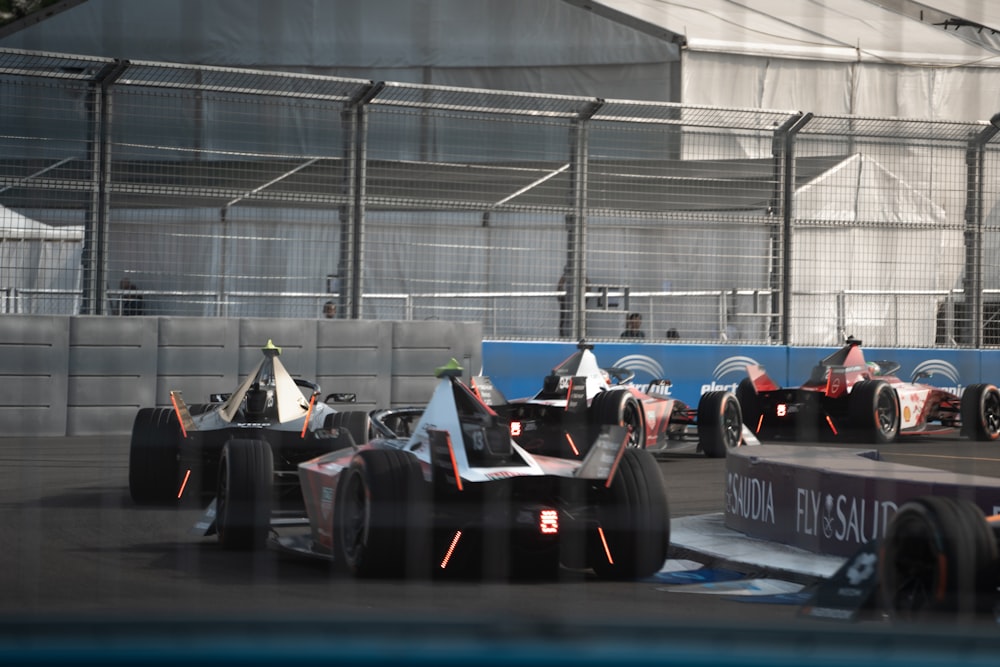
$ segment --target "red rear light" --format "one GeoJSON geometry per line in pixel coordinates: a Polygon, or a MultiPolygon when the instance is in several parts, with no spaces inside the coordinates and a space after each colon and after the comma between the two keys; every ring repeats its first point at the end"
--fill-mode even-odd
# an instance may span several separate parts
{"type": "Polygon", "coordinates": [[[511,421],[510,426],[510,433],[512,437],[519,437],[522,432],[522,423],[519,421],[511,421]]]}
{"type": "Polygon", "coordinates": [[[778,404],[776,408],[776,413],[778,417],[785,417],[787,414],[787,404],[778,404]]]}
{"type": "Polygon", "coordinates": [[[559,529],[559,524],[558,511],[554,509],[544,509],[539,511],[539,527],[540,533],[548,535],[557,534],[559,529]]]}

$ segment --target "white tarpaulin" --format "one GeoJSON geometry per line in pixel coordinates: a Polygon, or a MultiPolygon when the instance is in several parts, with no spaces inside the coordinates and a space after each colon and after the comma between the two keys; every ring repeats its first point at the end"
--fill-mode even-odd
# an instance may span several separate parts
{"type": "Polygon", "coordinates": [[[937,308],[945,293],[959,282],[964,261],[963,229],[946,225],[945,211],[869,156],[856,154],[806,185],[795,193],[794,214],[797,222],[791,234],[791,268],[792,302],[789,325],[794,344],[830,346],[839,344],[846,335],[854,335],[872,346],[930,346],[934,344],[937,308]]]}
{"type": "MultiPolygon", "coordinates": [[[[794,3],[774,0],[566,0],[648,33],[682,41],[682,89],[680,103],[776,109],[792,108],[819,114],[846,114],[960,121],[989,119],[998,111],[1000,55],[971,28],[949,29],[889,10],[869,0],[816,0],[794,3]]],[[[983,8],[992,3],[957,0],[926,0],[925,6],[939,5],[942,13],[981,23],[998,20],[998,10],[983,8]]]]}
{"type": "Polygon", "coordinates": [[[817,114],[847,114],[961,121],[990,119],[998,110],[1000,54],[991,28],[1000,22],[1000,10],[985,0],[927,0],[920,4],[959,21],[947,29],[920,17],[920,12],[892,11],[870,0],[814,0],[792,3],[782,0],[335,0],[236,0],[135,2],[127,0],[90,0],[0,40],[0,47],[132,59],[281,70],[380,80],[747,108],[796,109],[817,114]],[[962,21],[989,26],[982,31],[962,21]]]}
{"type": "Polygon", "coordinates": [[[79,312],[81,277],[81,257],[83,241],[83,227],[78,225],[59,227],[47,225],[0,205],[0,293],[3,297],[0,303],[0,312],[56,313],[79,312]]]}

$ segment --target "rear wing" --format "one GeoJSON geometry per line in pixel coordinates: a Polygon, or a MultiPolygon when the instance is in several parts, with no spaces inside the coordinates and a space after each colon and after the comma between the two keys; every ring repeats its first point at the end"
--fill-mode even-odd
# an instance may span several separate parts
{"type": "Polygon", "coordinates": [[[500,390],[496,388],[488,376],[475,376],[471,378],[471,388],[483,403],[491,407],[498,407],[506,405],[508,402],[500,390]]]}

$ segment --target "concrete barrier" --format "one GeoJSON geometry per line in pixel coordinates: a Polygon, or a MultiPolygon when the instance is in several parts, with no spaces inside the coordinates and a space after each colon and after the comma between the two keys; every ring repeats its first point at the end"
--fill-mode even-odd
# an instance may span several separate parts
{"type": "Polygon", "coordinates": [[[726,527],[758,538],[795,546],[815,553],[849,557],[861,546],[880,538],[898,507],[908,500],[925,495],[969,498],[989,514],[1000,512],[1000,479],[977,475],[957,473],[881,461],[877,449],[856,450],[804,445],[762,445],[732,450],[727,454],[724,520],[726,527]]]}
{"type": "Polygon", "coordinates": [[[259,348],[271,340],[282,349],[282,361],[292,375],[317,382],[324,392],[356,392],[358,409],[425,403],[435,386],[433,369],[454,357],[467,366],[471,375],[481,368],[482,331],[479,322],[322,320],[4,315],[0,323],[0,436],[67,436],[128,434],[138,407],[169,405],[169,391],[180,390],[188,402],[206,402],[211,393],[232,391],[260,358],[259,348]]]}

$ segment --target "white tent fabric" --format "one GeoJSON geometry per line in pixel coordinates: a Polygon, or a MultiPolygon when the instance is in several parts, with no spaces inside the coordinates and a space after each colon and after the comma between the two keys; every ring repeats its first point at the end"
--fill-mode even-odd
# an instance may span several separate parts
{"type": "Polygon", "coordinates": [[[58,227],[47,225],[0,205],[0,312],[62,313],[79,311],[79,292],[81,285],[81,258],[83,242],[83,227],[77,225],[58,227]]]}
{"type": "Polygon", "coordinates": [[[635,97],[638,84],[645,99],[664,100],[670,89],[670,69],[666,64],[679,61],[678,47],[556,0],[286,0],[224,0],[136,2],[132,0],[91,0],[0,40],[4,47],[131,59],[268,69],[391,81],[624,98],[635,97]]]}
{"type": "Polygon", "coordinates": [[[90,0],[0,40],[4,47],[108,57],[284,70],[382,80],[737,107],[805,110],[818,114],[847,114],[965,121],[990,119],[1000,108],[1000,39],[989,29],[944,27],[916,18],[924,5],[938,15],[993,27],[1000,25],[1000,7],[988,0],[900,0],[898,13],[873,0],[616,0],[248,0],[132,2],[128,0],[90,0]]]}
{"type": "MultiPolygon", "coordinates": [[[[892,11],[870,0],[817,0],[795,3],[776,0],[566,0],[652,34],[670,34],[685,44],[682,53],[682,103],[759,108],[793,108],[820,114],[846,114],[964,121],[990,119],[1000,108],[1000,53],[963,37],[968,31],[947,30],[892,11]]],[[[929,4],[949,4],[956,17],[966,14],[996,22],[997,8],[987,9],[985,0],[964,3],[960,0],[928,0],[929,4]]]]}
{"type": "Polygon", "coordinates": [[[959,283],[963,265],[963,229],[946,225],[946,211],[869,156],[857,153],[803,187],[795,193],[794,210],[798,223],[792,235],[792,316],[790,320],[791,339],[801,344],[835,345],[847,335],[854,335],[872,346],[933,346],[937,308],[945,292],[959,283]],[[838,330],[838,320],[846,330],[838,330]]]}

